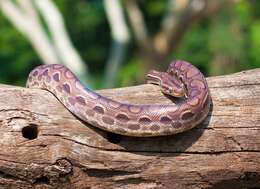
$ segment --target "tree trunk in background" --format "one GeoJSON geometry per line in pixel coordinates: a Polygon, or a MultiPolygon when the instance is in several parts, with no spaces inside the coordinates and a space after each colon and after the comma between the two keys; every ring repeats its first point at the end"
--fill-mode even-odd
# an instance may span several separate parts
{"type": "Polygon", "coordinates": [[[80,78],[83,83],[89,82],[89,77],[87,65],[83,61],[79,55],[71,42],[68,34],[67,34],[63,18],[53,1],[47,0],[42,1],[36,0],[35,2],[32,0],[19,0],[15,1],[9,0],[0,0],[0,9],[6,17],[15,27],[18,30],[26,37],[31,44],[34,49],[37,53],[44,64],[64,64],[69,68],[80,78]],[[39,14],[40,13],[47,26],[46,28],[40,19],[39,14]]]}
{"type": "MultiPolygon", "coordinates": [[[[0,188],[128,188],[139,189],[148,188],[233,188],[260,188],[260,68],[235,74],[208,78],[208,82],[213,102],[210,113],[203,123],[193,129],[186,132],[171,136],[147,138],[126,137],[102,131],[82,122],[70,113],[51,93],[42,90],[30,89],[1,85],[0,90],[0,188]]],[[[148,84],[132,87],[98,91],[108,97],[122,101],[140,104],[155,103],[173,103],[166,96],[162,95],[158,86],[148,84]]]]}
{"type": "Polygon", "coordinates": [[[117,0],[104,0],[104,3],[105,9],[110,26],[112,33],[112,43],[110,52],[106,66],[104,80],[103,84],[104,83],[103,87],[106,88],[111,88],[115,86],[115,84],[119,70],[125,60],[125,57],[127,53],[127,49],[129,41],[130,36],[126,22],[120,2],[117,0]]]}
{"type": "Polygon", "coordinates": [[[209,44],[210,50],[213,56],[211,63],[209,67],[209,75],[220,75],[224,74],[233,73],[239,70],[239,65],[241,65],[245,58],[245,48],[244,50],[246,40],[243,36],[243,30],[240,23],[237,20],[237,16],[227,6],[223,11],[212,19],[209,44]],[[228,43],[225,41],[229,41],[228,43]]]}
{"type": "Polygon", "coordinates": [[[219,54],[215,54],[211,63],[210,70],[210,75],[216,75],[232,73],[237,68],[236,64],[239,63],[239,60],[236,60],[232,57],[227,56],[219,54]]]}
{"type": "Polygon", "coordinates": [[[193,24],[198,22],[207,17],[217,14],[221,10],[240,1],[235,0],[216,1],[200,0],[193,0],[189,1],[183,0],[168,0],[168,8],[159,28],[157,33],[153,36],[149,36],[149,30],[146,25],[145,20],[140,9],[136,0],[129,0],[124,2],[132,30],[137,43],[139,45],[140,53],[143,58],[144,63],[142,64],[142,68],[140,68],[143,72],[140,73],[141,77],[151,69],[156,69],[165,70],[175,52],[182,39],[187,32],[192,26],[193,24]]]}

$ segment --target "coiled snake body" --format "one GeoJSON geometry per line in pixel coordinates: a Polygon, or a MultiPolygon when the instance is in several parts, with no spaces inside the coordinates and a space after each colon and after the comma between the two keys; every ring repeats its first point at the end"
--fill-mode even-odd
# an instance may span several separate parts
{"type": "Polygon", "coordinates": [[[206,80],[200,71],[189,62],[178,60],[170,64],[167,72],[150,71],[147,76],[148,83],[160,85],[163,93],[177,97],[182,97],[185,99],[176,104],[154,105],[138,105],[122,103],[116,101],[100,95],[84,87],[73,73],[66,67],[58,64],[44,65],[37,67],[30,72],[27,82],[27,87],[32,88],[39,88],[47,90],[54,94],[63,105],[76,116],[92,125],[104,130],[124,135],[143,137],[169,135],[185,131],[192,128],[200,123],[207,115],[209,111],[210,101],[210,96],[206,80]]]}

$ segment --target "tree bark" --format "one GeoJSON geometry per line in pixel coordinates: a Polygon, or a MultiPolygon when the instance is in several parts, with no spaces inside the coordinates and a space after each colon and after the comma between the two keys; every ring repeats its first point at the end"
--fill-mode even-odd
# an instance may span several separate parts
{"type": "MultiPolygon", "coordinates": [[[[204,122],[191,130],[177,135],[151,138],[143,138],[127,137],[109,133],[92,127],[76,118],[48,91],[1,85],[0,89],[0,188],[135,188],[254,188],[260,188],[260,73],[260,68],[230,75],[207,78],[213,102],[210,113],[204,122]]],[[[146,84],[138,86],[98,91],[104,95],[115,99],[139,104],[154,103],[173,103],[168,98],[161,94],[160,89],[156,86],[146,84]]]]}

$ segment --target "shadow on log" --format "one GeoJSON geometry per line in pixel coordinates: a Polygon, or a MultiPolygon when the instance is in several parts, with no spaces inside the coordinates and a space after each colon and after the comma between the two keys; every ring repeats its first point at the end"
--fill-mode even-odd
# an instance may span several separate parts
{"type": "MultiPolygon", "coordinates": [[[[0,85],[0,188],[132,188],[136,189],[153,188],[260,188],[260,68],[230,75],[208,78],[213,104],[212,110],[204,122],[192,130],[176,135],[163,137],[143,138],[126,137],[102,131],[82,122],[72,115],[51,93],[41,90],[35,90],[4,85],[0,85]]],[[[158,87],[149,84],[137,86],[99,91],[104,95],[117,100],[140,104],[155,103],[173,103],[162,94],[158,87]]]]}

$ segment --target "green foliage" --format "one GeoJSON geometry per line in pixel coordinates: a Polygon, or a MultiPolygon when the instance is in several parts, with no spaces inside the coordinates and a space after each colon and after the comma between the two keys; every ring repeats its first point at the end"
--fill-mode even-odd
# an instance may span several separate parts
{"type": "Polygon", "coordinates": [[[55,0],[57,5],[63,14],[67,29],[72,41],[79,53],[88,65],[92,73],[99,75],[104,68],[109,53],[110,41],[110,31],[109,27],[105,13],[102,0],[82,1],[67,0],[65,4],[63,0],[55,0]]]}
{"type": "Polygon", "coordinates": [[[168,2],[167,0],[155,1],[148,1],[142,0],[144,1],[138,1],[139,3],[140,8],[142,11],[146,24],[148,29],[147,29],[149,34],[153,34],[157,32],[158,32],[158,28],[160,27],[161,21],[167,9],[168,2]]]}
{"type": "Polygon", "coordinates": [[[216,20],[213,20],[213,24],[210,28],[210,32],[209,47],[212,52],[217,52],[226,55],[235,56],[239,53],[239,49],[233,47],[239,47],[241,46],[237,44],[238,40],[235,36],[236,33],[231,31],[231,30],[230,26],[233,24],[231,20],[227,18],[231,17],[228,14],[231,12],[226,12],[220,17],[222,18],[216,18],[216,20]]]}
{"type": "Polygon", "coordinates": [[[209,41],[209,33],[208,31],[204,29],[204,27],[208,27],[206,23],[202,23],[196,25],[192,28],[190,32],[185,35],[183,40],[180,46],[177,50],[177,51],[172,53],[172,59],[184,59],[193,63],[205,74],[207,74],[207,71],[209,66],[208,62],[210,61],[210,54],[208,46],[209,41]]]}
{"type": "Polygon", "coordinates": [[[119,81],[118,84],[120,86],[125,86],[136,85],[134,84],[138,83],[138,76],[142,73],[141,66],[142,63],[139,57],[134,56],[134,57],[131,58],[128,63],[123,66],[119,74],[118,81],[119,81]]]}
{"type": "Polygon", "coordinates": [[[17,85],[24,85],[26,79],[26,75],[28,75],[30,69],[32,69],[34,64],[35,66],[40,60],[34,51],[33,51],[31,46],[25,38],[7,21],[5,17],[1,13],[0,18],[0,67],[1,65],[0,74],[0,83],[11,83],[17,85]]]}
{"type": "Polygon", "coordinates": [[[259,59],[260,51],[260,21],[255,21],[253,25],[251,25],[250,30],[250,45],[250,49],[252,49],[249,53],[251,59],[250,64],[250,66],[255,67],[259,67],[260,63],[260,57],[259,59]]]}

